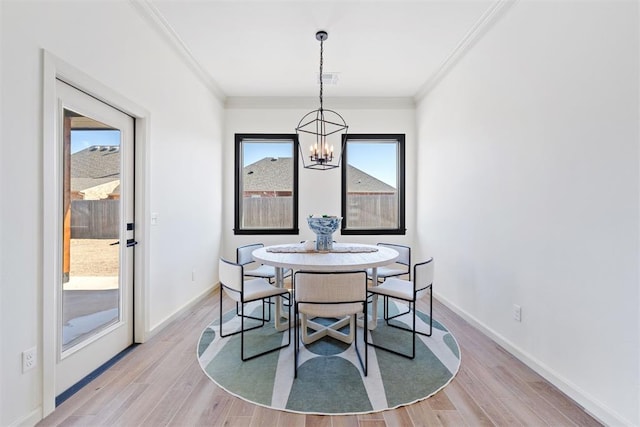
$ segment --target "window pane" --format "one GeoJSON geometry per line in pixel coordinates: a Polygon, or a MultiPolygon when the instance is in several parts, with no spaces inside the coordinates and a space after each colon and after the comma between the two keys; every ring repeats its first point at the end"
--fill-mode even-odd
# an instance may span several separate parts
{"type": "Polygon", "coordinates": [[[282,137],[236,135],[236,162],[237,166],[236,211],[236,233],[250,233],[261,234],[265,232],[286,232],[297,231],[297,155],[296,146],[291,136],[282,137]]]}
{"type": "Polygon", "coordinates": [[[64,155],[63,204],[64,209],[63,238],[62,341],[60,350],[65,351],[83,342],[119,320],[121,315],[120,310],[121,290],[119,282],[120,261],[119,256],[119,246],[111,245],[120,238],[120,206],[121,132],[89,117],[64,109],[64,155]]]}
{"type": "Polygon", "coordinates": [[[404,182],[403,135],[350,135],[347,140],[345,156],[347,166],[343,171],[343,234],[355,233],[364,234],[373,234],[404,233],[404,207],[403,186],[404,182]]]}

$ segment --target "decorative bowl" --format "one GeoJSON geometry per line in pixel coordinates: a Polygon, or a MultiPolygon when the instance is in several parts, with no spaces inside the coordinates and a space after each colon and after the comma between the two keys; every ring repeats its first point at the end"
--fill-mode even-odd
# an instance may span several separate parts
{"type": "Polygon", "coordinates": [[[321,251],[330,251],[333,247],[333,233],[339,228],[342,217],[324,216],[322,217],[308,217],[307,219],[309,227],[316,235],[316,250],[321,251]]]}

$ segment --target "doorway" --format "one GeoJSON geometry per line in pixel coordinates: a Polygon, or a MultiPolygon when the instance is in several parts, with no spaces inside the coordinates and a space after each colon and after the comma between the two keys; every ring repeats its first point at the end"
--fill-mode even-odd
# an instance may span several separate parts
{"type": "Polygon", "coordinates": [[[57,343],[56,347],[55,394],[59,396],[108,361],[133,344],[133,317],[135,229],[134,218],[135,195],[134,190],[134,118],[60,80],[56,80],[56,92],[58,100],[58,116],[56,145],[61,157],[58,192],[62,209],[59,233],[61,244],[55,303],[57,343]]]}

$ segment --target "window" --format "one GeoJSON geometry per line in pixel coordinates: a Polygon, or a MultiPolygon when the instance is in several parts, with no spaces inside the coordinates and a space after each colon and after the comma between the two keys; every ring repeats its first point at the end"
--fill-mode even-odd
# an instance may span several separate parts
{"type": "Polygon", "coordinates": [[[235,134],[235,211],[234,234],[298,234],[298,171],[297,136],[293,134],[235,134]]]}
{"type": "Polygon", "coordinates": [[[347,135],[342,162],[342,234],[405,234],[405,134],[355,134],[347,135]]]}

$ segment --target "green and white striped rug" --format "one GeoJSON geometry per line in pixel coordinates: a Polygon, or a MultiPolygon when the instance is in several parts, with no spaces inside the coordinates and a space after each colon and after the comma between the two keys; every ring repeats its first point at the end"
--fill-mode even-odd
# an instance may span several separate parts
{"type": "MultiPolygon", "coordinates": [[[[403,406],[428,398],[446,386],[454,377],[460,367],[460,350],[455,338],[445,327],[434,319],[432,337],[416,336],[416,359],[410,360],[369,346],[368,377],[362,376],[354,345],[348,345],[327,336],[308,346],[300,346],[298,377],[294,380],[294,334],[292,329],[292,342],[287,348],[243,363],[240,357],[240,334],[220,339],[217,319],[203,331],[198,344],[197,355],[203,371],[220,387],[234,395],[257,405],[296,413],[337,415],[370,413],[403,406]]],[[[286,335],[275,331],[271,323],[245,334],[245,354],[252,354],[263,348],[270,348],[286,342],[286,335]]],[[[377,328],[370,332],[372,339],[402,350],[410,350],[412,334],[389,327],[380,319],[377,328]]],[[[223,315],[223,329],[225,334],[240,327],[239,320],[232,311],[223,315]]],[[[428,316],[418,310],[416,323],[419,330],[428,330],[428,316]]],[[[261,311],[259,303],[247,305],[247,311],[258,315],[261,311]]],[[[405,305],[390,303],[390,312],[406,311],[405,305]]],[[[363,355],[362,329],[358,330],[359,350],[363,355]]],[[[410,324],[412,316],[406,315],[398,319],[410,324]]]]}

